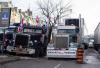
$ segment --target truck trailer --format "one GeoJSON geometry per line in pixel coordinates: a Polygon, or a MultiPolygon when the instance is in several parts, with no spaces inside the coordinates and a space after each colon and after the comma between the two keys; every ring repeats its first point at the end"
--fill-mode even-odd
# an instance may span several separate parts
{"type": "Polygon", "coordinates": [[[94,32],[94,46],[96,50],[100,52],[100,23],[99,23],[96,28],[94,32]]]}

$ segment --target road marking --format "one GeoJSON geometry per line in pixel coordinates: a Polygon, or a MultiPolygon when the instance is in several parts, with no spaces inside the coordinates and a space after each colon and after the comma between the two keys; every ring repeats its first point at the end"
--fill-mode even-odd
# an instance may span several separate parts
{"type": "Polygon", "coordinates": [[[57,64],[54,68],[58,68],[62,65],[60,64],[61,63],[57,64]]]}

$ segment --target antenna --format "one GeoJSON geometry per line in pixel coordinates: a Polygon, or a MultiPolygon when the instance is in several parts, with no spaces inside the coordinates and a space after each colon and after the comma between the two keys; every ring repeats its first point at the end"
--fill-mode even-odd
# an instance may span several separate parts
{"type": "Polygon", "coordinates": [[[80,42],[79,40],[80,46],[81,48],[82,44],[82,23],[81,19],[82,21],[81,14],[79,14],[79,27],[80,33],[79,31],[80,38],[80,42]]]}

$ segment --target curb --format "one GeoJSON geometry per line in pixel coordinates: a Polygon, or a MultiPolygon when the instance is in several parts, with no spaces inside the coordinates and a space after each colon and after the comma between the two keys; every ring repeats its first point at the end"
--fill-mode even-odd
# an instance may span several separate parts
{"type": "Polygon", "coordinates": [[[21,59],[16,57],[15,58],[11,59],[13,58],[8,58],[7,60],[3,61],[0,62],[0,65],[3,65],[7,63],[18,61],[21,59]]]}

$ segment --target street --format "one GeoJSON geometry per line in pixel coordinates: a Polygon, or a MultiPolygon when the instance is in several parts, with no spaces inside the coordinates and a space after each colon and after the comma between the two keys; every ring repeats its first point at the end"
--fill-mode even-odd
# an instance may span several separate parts
{"type": "Polygon", "coordinates": [[[85,50],[84,55],[85,53],[84,60],[85,63],[89,63],[92,64],[90,63],[95,64],[100,64],[100,59],[97,57],[100,57],[100,54],[95,50],[93,49],[95,48],[87,48],[89,49],[85,50]],[[99,60],[98,61],[98,59],[99,59],[99,60]]]}
{"type": "Polygon", "coordinates": [[[3,64],[0,65],[0,68],[100,68],[99,65],[100,67],[100,55],[97,53],[96,52],[94,49],[87,49],[86,51],[85,49],[84,63],[82,64],[78,64],[76,61],[76,59],[60,59],[62,58],[58,59],[53,58],[51,59],[46,58],[48,57],[40,58],[36,58],[26,57],[18,56],[17,58],[21,59],[20,60],[7,63],[3,64]],[[98,57],[99,55],[99,59],[98,57]]]}
{"type": "Polygon", "coordinates": [[[89,2],[91,1],[83,0],[80,1],[76,0],[67,0],[69,1],[63,0],[15,0],[0,0],[0,68],[100,68],[100,12],[99,1],[94,0],[94,1],[89,2]]]}
{"type": "Polygon", "coordinates": [[[78,64],[75,59],[54,59],[40,58],[34,58],[30,59],[24,59],[17,61],[9,63],[7,63],[3,65],[2,64],[0,68],[99,68],[100,64],[100,62],[96,63],[98,62],[94,63],[88,63],[82,64],[78,64]]]}

